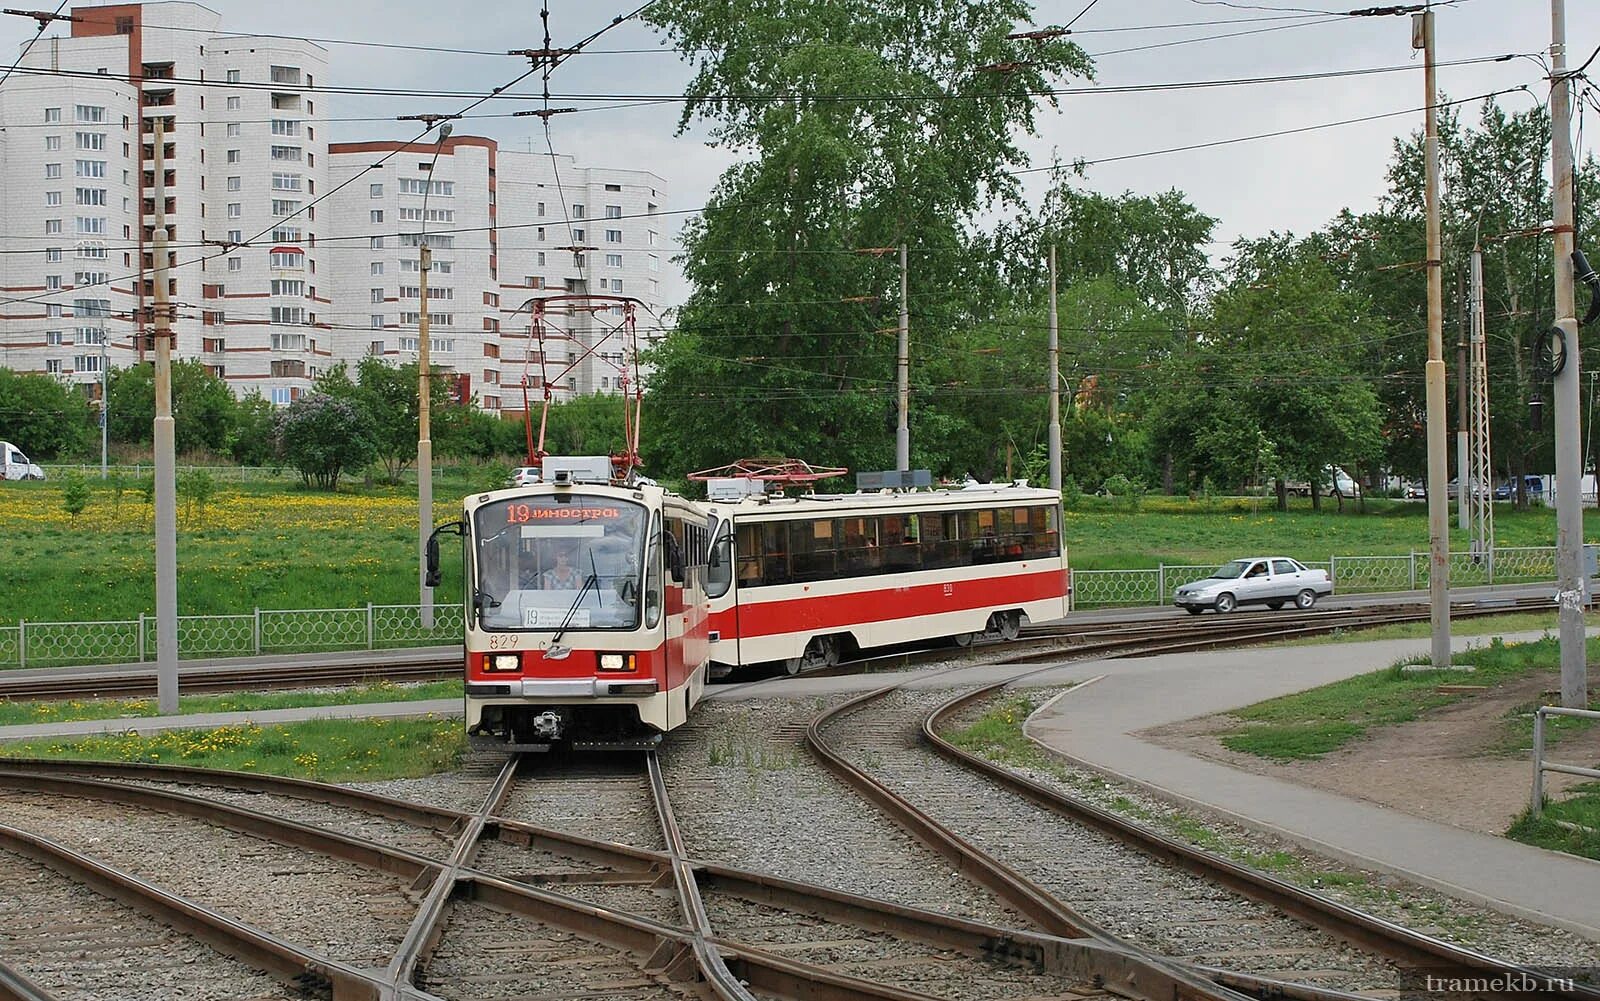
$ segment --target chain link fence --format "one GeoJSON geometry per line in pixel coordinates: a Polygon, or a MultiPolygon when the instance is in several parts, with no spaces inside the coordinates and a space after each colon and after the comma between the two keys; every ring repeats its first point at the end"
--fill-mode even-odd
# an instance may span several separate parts
{"type": "MultiPolygon", "coordinates": [[[[178,622],[180,657],[189,659],[277,654],[393,649],[458,643],[463,633],[463,608],[458,605],[435,605],[426,619],[420,605],[368,605],[362,608],[277,610],[257,609],[245,614],[181,616],[178,622]]],[[[0,627],[0,669],[154,661],[158,633],[154,616],[142,615],[132,620],[87,622],[28,622],[0,627]]],[[[1073,606],[1080,609],[1169,605],[1177,588],[1209,576],[1215,566],[1159,564],[1156,568],[1073,571],[1073,606]]],[[[1429,585],[1428,553],[1390,556],[1341,556],[1305,565],[1330,571],[1337,593],[1371,593],[1423,589],[1429,585]]],[[[1466,586],[1554,581],[1556,574],[1553,547],[1498,548],[1491,554],[1451,553],[1451,585],[1466,586]]]]}

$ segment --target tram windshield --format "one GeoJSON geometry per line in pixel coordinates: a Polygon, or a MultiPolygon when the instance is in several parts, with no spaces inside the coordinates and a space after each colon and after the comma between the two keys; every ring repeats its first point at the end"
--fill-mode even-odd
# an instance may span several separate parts
{"type": "Polygon", "coordinates": [[[632,629],[638,625],[647,510],[643,505],[612,498],[565,492],[493,502],[478,508],[474,520],[474,601],[480,628],[501,630],[632,629]]]}

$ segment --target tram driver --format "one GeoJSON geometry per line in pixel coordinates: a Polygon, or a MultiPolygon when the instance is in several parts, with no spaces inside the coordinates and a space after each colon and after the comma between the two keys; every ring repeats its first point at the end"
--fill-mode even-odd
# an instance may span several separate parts
{"type": "Polygon", "coordinates": [[[548,590],[575,590],[581,585],[581,576],[573,564],[573,553],[570,547],[563,546],[556,549],[554,557],[554,565],[543,573],[540,579],[542,588],[548,590]]]}

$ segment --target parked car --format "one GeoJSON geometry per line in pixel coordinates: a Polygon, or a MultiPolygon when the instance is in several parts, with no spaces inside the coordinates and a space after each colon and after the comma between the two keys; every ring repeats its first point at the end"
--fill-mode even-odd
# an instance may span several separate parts
{"type": "Polygon", "coordinates": [[[1237,559],[1225,564],[1207,578],[1178,587],[1173,603],[1193,616],[1208,608],[1227,614],[1242,605],[1258,604],[1276,610],[1291,602],[1301,610],[1312,608],[1318,599],[1333,594],[1333,582],[1326,571],[1311,569],[1291,558],[1276,556],[1237,559]]]}
{"type": "Polygon", "coordinates": [[[1406,485],[1404,489],[1404,497],[1407,499],[1425,499],[1427,495],[1426,486],[1423,482],[1413,482],[1406,485]]]}
{"type": "Polygon", "coordinates": [[[8,442],[0,441],[0,480],[45,480],[45,475],[42,469],[31,461],[20,449],[8,442]]]}
{"type": "Polygon", "coordinates": [[[540,467],[524,466],[513,469],[508,480],[508,487],[514,487],[528,486],[540,482],[541,476],[540,467]]]}
{"type": "MultiPolygon", "coordinates": [[[[1340,467],[1329,466],[1324,468],[1320,493],[1327,496],[1339,495],[1345,497],[1353,498],[1360,495],[1360,485],[1340,467]]],[[[1310,483],[1303,481],[1288,481],[1285,486],[1288,493],[1303,496],[1310,496],[1310,483]]]]}
{"type": "MultiPolygon", "coordinates": [[[[1542,500],[1544,491],[1543,477],[1533,474],[1525,474],[1523,479],[1527,495],[1530,500],[1542,500]]],[[[1493,495],[1494,499],[1503,501],[1513,499],[1515,491],[1515,481],[1510,481],[1496,486],[1493,495]]]]}

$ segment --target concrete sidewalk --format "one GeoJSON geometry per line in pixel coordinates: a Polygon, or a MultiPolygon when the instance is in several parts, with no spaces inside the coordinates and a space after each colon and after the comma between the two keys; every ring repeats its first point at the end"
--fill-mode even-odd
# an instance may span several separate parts
{"type": "Polygon", "coordinates": [[[1428,652],[1426,639],[1173,655],[1100,663],[1089,673],[1080,664],[1041,679],[1083,678],[1087,674],[1104,675],[1097,682],[1068,693],[1031,719],[1025,728],[1032,738],[1088,767],[1141,786],[1196,809],[1277,834],[1352,865],[1395,874],[1422,885],[1537,922],[1558,926],[1600,941],[1600,863],[1426,820],[1370,803],[1274,777],[1250,773],[1151,743],[1133,735],[1145,729],[1227,710],[1388,666],[1399,658],[1428,652]]]}
{"type": "Polygon", "coordinates": [[[242,712],[208,713],[146,717],[120,717],[112,719],[30,724],[0,727],[0,742],[23,740],[65,738],[110,734],[149,734],[162,731],[185,729],[211,729],[248,724],[271,725],[317,719],[395,719],[428,716],[459,716],[463,711],[462,699],[453,699],[318,706],[242,712]]]}

